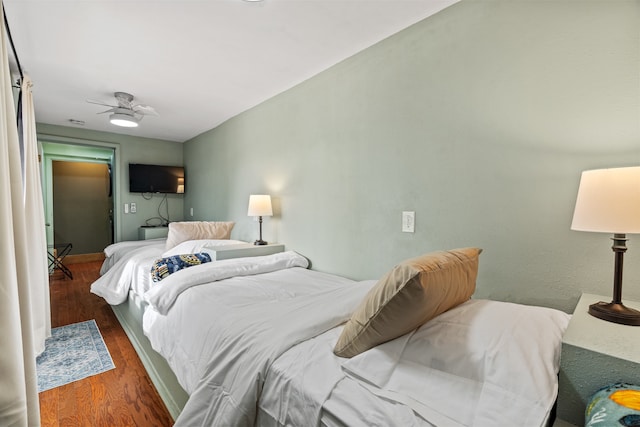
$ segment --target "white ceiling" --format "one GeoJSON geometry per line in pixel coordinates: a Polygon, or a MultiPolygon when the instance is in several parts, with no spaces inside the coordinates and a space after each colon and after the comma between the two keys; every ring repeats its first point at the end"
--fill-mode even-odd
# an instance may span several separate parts
{"type": "Polygon", "coordinates": [[[297,84],[350,56],[454,3],[459,0],[266,0],[256,3],[234,0],[155,0],[4,0],[6,15],[22,67],[32,80],[37,122],[76,127],[69,119],[85,121],[83,128],[177,141],[185,141],[224,122],[228,119],[297,84]],[[121,128],[108,123],[108,114],[97,114],[107,108],[85,102],[89,98],[112,103],[115,90],[133,94],[136,102],[154,107],[161,116],[145,116],[137,129],[121,128]]]}

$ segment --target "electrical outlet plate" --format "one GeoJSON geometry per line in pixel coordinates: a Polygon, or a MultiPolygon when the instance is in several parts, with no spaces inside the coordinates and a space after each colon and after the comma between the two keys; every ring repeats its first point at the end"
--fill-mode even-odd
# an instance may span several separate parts
{"type": "Polygon", "coordinates": [[[413,211],[403,211],[402,214],[402,232],[406,232],[413,233],[415,230],[415,212],[413,211]]]}
{"type": "Polygon", "coordinates": [[[130,212],[133,214],[137,212],[137,208],[136,203],[132,202],[130,204],[130,212]]]}

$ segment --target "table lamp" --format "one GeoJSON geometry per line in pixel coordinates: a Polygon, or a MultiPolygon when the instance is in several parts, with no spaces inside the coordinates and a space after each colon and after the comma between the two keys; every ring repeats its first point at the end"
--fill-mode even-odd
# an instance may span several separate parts
{"type": "Polygon", "coordinates": [[[613,298],[610,303],[598,302],[589,306],[589,314],[601,319],[612,322],[627,325],[640,326],[640,311],[624,306],[622,299],[623,258],[626,251],[626,234],[640,233],[640,167],[591,170],[582,172],[571,228],[578,231],[605,232],[613,234],[613,244],[612,249],[615,255],[615,263],[613,293],[613,298]]]}
{"type": "Polygon", "coordinates": [[[254,242],[254,245],[265,245],[268,243],[262,239],[262,216],[273,216],[272,210],[271,199],[269,195],[250,195],[248,210],[248,216],[259,217],[259,228],[260,230],[259,239],[254,242]]]}

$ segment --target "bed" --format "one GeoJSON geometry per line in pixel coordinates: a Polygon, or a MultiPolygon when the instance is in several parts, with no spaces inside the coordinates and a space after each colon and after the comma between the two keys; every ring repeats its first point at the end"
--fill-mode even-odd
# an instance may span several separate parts
{"type": "MultiPolygon", "coordinates": [[[[147,245],[131,249],[92,286],[92,292],[104,297],[115,309],[137,313],[121,317],[138,328],[135,339],[157,352],[149,363],[160,379],[154,382],[179,426],[240,425],[245,426],[319,425],[488,426],[502,425],[549,426],[556,397],[561,337],[569,321],[568,314],[548,308],[469,298],[470,285],[459,296],[451,308],[440,300],[428,321],[409,319],[421,323],[406,332],[407,324],[392,332],[397,337],[364,343],[356,341],[371,331],[352,329],[374,321],[361,322],[357,317],[379,291],[383,281],[395,281],[407,271],[395,268],[379,280],[356,281],[309,269],[307,260],[295,252],[211,262],[184,268],[159,281],[136,279],[137,274],[146,275],[157,258],[167,254],[166,249],[147,245]],[[353,354],[335,355],[345,336],[352,341],[339,349],[353,354]]],[[[382,318],[384,326],[414,317],[411,306],[401,315],[382,318]]],[[[376,316],[385,312],[400,292],[396,288],[391,299],[375,308],[376,316]]],[[[182,248],[202,249],[217,243],[185,242],[182,248]]],[[[475,275],[455,274],[445,280],[475,281],[475,275]]],[[[457,251],[437,251],[436,257],[456,255],[457,251]]],[[[420,300],[409,293],[404,307],[420,300]]],[[[448,262],[438,258],[437,275],[448,262]]],[[[376,327],[373,335],[389,333],[376,327]]],[[[433,282],[433,271],[424,276],[433,282]]]]}

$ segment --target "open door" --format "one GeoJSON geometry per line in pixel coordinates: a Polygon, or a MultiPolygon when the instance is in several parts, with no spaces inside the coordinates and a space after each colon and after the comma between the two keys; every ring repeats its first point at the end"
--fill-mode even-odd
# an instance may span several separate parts
{"type": "Polygon", "coordinates": [[[106,163],[54,160],[52,164],[53,192],[53,238],[56,245],[71,243],[72,247],[71,254],[88,254],[101,253],[105,247],[113,242],[113,200],[110,169],[110,165],[106,163]]]}
{"type": "Polygon", "coordinates": [[[39,141],[42,151],[42,173],[47,243],[50,247],[60,243],[73,243],[73,254],[102,252],[105,246],[114,241],[119,234],[117,230],[117,212],[113,210],[118,197],[116,175],[112,173],[117,162],[117,148],[99,145],[55,142],[44,139],[39,141]],[[100,212],[95,208],[86,204],[94,197],[99,197],[100,212]],[[54,162],[56,162],[57,175],[56,180],[56,195],[57,203],[54,204],[54,162]],[[81,242],[87,240],[90,234],[98,243],[88,246],[81,242]],[[96,226],[95,230],[87,230],[91,224],[96,226]],[[81,211],[91,212],[91,214],[79,215],[81,211]],[[78,233],[70,234],[73,230],[77,225],[78,233]],[[74,226],[69,226],[70,218],[76,218],[70,221],[74,226]],[[57,225],[61,226],[62,230],[57,230],[57,225]],[[106,209],[104,200],[106,196],[106,209]]]}

